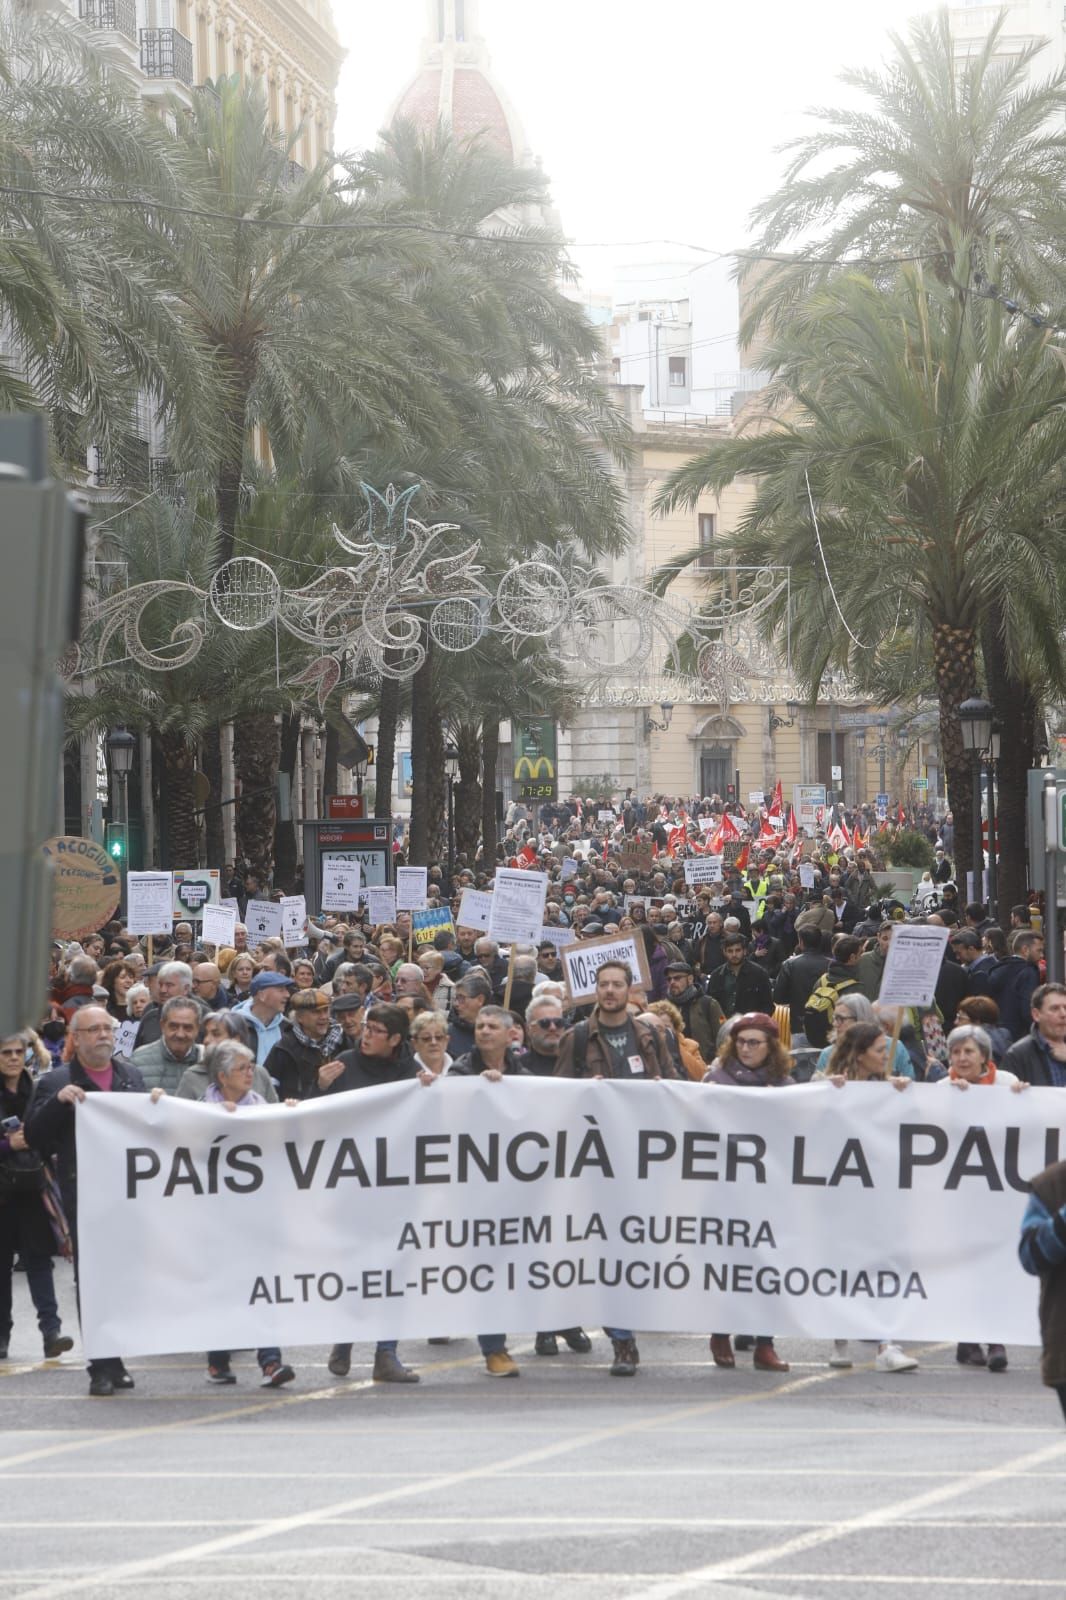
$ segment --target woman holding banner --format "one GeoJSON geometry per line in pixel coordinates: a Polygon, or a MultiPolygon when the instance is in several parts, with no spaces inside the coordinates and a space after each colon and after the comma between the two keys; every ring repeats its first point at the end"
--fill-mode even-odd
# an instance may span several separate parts
{"type": "MultiPolygon", "coordinates": [[[[826,1068],[811,1081],[826,1080],[841,1090],[850,1082],[888,1082],[898,1091],[905,1090],[912,1080],[904,1076],[888,1076],[888,1055],[890,1041],[878,1022],[857,1022],[850,1026],[833,1047],[826,1068]]],[[[876,1371],[894,1373],[916,1370],[919,1361],[905,1353],[896,1342],[880,1341],[875,1362],[876,1371]]],[[[848,1368],[852,1366],[847,1340],[834,1340],[834,1352],[828,1365],[837,1368],[848,1368]]]]}
{"type": "MultiPolygon", "coordinates": [[[[768,1013],[750,1012],[735,1018],[730,1025],[728,1035],[715,1061],[704,1077],[703,1082],[732,1087],[751,1087],[772,1088],[793,1085],[790,1057],[781,1042],[776,1021],[768,1013]]],[[[755,1370],[783,1373],[790,1371],[789,1364],[779,1357],[774,1347],[773,1335],[755,1335],[753,1362],[755,1370]]],[[[713,1333],[710,1338],[710,1350],[715,1365],[724,1368],[736,1367],[729,1333],[713,1333]]]]}

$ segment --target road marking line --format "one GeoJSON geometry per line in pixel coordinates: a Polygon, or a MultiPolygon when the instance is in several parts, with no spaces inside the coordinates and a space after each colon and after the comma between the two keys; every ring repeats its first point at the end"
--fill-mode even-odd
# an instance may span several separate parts
{"type": "MultiPolygon", "coordinates": [[[[576,1451],[654,1429],[663,1422],[683,1418],[692,1420],[741,1405],[764,1402],[837,1379],[837,1372],[829,1371],[751,1393],[715,1400],[598,1429],[528,1450],[509,1458],[354,1497],[275,1520],[270,1523],[190,1545],[180,1549],[103,1568],[79,1578],[55,1582],[24,1592],[18,1600],[49,1600],[134,1577],[158,1573],[169,1567],[236,1549],[385,1504],[414,1497],[426,1497],[506,1471],[515,1471],[576,1451]]],[[[170,1431],[171,1424],[137,1431],[142,1435],[170,1431]]]]}
{"type": "MultiPolygon", "coordinates": [[[[953,1482],[928,1490],[921,1494],[838,1521],[836,1525],[804,1534],[783,1543],[678,1574],[632,1596],[630,1600],[673,1600],[702,1586],[740,1578],[780,1560],[868,1530],[889,1526],[913,1513],[972,1492],[976,1504],[980,1504],[980,1492],[1014,1476],[1017,1472],[1066,1456],[1066,1442],[1061,1441],[993,1468],[970,1470],[953,1482]]],[[[776,1581],[777,1575],[769,1572],[767,1578],[776,1581]]]]}

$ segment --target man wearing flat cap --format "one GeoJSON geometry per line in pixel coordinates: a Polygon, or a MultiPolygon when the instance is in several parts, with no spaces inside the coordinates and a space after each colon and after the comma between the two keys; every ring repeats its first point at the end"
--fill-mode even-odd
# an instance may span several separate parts
{"type": "Polygon", "coordinates": [[[343,1032],[340,1022],[331,1017],[331,996],[326,989],[312,988],[293,992],[289,1005],[289,1016],[280,1021],[280,1037],[264,1063],[269,1076],[278,1083],[280,1098],[302,1100],[310,1097],[314,1090],[320,1068],[343,1046],[343,1032]]]}

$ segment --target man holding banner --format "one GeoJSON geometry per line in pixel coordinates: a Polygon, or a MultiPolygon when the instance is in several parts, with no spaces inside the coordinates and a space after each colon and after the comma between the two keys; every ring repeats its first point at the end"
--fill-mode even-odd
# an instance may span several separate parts
{"type": "MultiPolygon", "coordinates": [[[[624,962],[612,961],[602,963],[596,974],[596,1001],[591,1018],[578,1024],[563,1038],[556,1075],[561,1077],[653,1080],[676,1077],[662,1033],[628,1014],[628,1001],[634,973],[624,962]]],[[[609,1372],[614,1376],[634,1377],[639,1363],[639,1353],[632,1330],[606,1326],[604,1330],[612,1342],[615,1357],[609,1372]]]]}

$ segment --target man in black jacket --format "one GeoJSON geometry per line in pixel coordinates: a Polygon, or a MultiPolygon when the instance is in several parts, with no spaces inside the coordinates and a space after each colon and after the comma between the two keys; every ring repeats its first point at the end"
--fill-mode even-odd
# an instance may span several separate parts
{"type": "MultiPolygon", "coordinates": [[[[145,1093],[145,1086],[137,1068],[112,1056],[116,1023],[102,1006],[79,1007],[71,1019],[68,1035],[75,1051],[70,1061],[44,1074],[36,1083],[26,1115],[25,1132],[28,1143],[44,1157],[54,1159],[56,1174],[73,1242],[75,1275],[78,1270],[76,1108],[90,1092],[145,1093]]],[[[135,1386],[120,1357],[96,1358],[88,1362],[90,1396],[107,1397],[135,1386]]]]}
{"type": "MultiPolygon", "coordinates": [[[[377,1004],[367,1010],[358,1049],[343,1052],[336,1060],[324,1063],[318,1071],[313,1095],[327,1095],[418,1078],[417,1066],[407,1044],[409,1021],[407,1014],[402,1008],[389,1004],[377,1004]]],[[[419,1375],[401,1363],[397,1355],[398,1341],[386,1340],[377,1343],[372,1377],[375,1381],[407,1384],[420,1382],[419,1375]]],[[[340,1343],[333,1345],[327,1367],[334,1376],[346,1377],[350,1371],[352,1343],[340,1343]]]]}
{"type": "Polygon", "coordinates": [[[824,953],[821,932],[814,927],[803,927],[798,933],[799,951],[782,964],[775,983],[774,998],[775,1003],[789,1006],[792,1033],[803,1032],[804,1011],[808,998],[820,978],[830,965],[829,959],[824,953]]]}
{"type": "Polygon", "coordinates": [[[1066,984],[1055,982],[1042,985],[1033,992],[1031,1004],[1033,1025],[1029,1036],[1017,1042],[1005,1053],[1001,1066],[1024,1082],[1037,1087],[1066,1087],[1066,984]]]}
{"type": "Polygon", "coordinates": [[[344,1029],[339,1019],[331,1018],[331,995],[326,989],[295,990],[289,1003],[290,1017],[281,1021],[281,1038],[270,1050],[264,1063],[266,1073],[278,1084],[280,1100],[305,1100],[315,1094],[319,1069],[326,1063],[332,1061],[345,1044],[344,1029]]]}
{"type": "Polygon", "coordinates": [[[751,1012],[769,1013],[773,1008],[772,988],[766,973],[754,962],[747,958],[747,942],[742,934],[728,934],[723,941],[724,964],[711,974],[708,984],[708,995],[718,1003],[726,1018],[739,1014],[751,1012]]]}
{"type": "Polygon", "coordinates": [[[681,1011],[686,1035],[695,1041],[705,1062],[709,1065],[717,1054],[717,1034],[726,1021],[721,1008],[716,1000],[699,992],[694,983],[692,969],[687,961],[674,961],[666,966],[667,998],[681,1011]]]}

